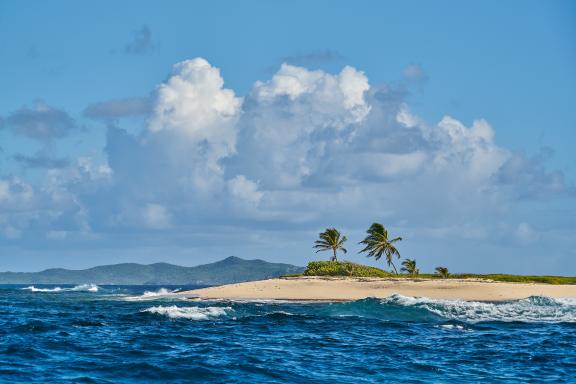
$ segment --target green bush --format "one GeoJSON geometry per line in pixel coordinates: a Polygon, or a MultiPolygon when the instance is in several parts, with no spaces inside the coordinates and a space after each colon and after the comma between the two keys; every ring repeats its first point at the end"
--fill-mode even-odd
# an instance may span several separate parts
{"type": "Polygon", "coordinates": [[[488,274],[484,275],[468,274],[458,274],[450,277],[459,278],[473,278],[488,279],[501,282],[535,283],[543,283],[556,285],[571,284],[576,284],[576,277],[554,276],[526,276],[520,275],[498,274],[488,274]]]}
{"type": "Polygon", "coordinates": [[[300,277],[304,275],[301,273],[296,273],[294,274],[285,274],[278,277],[279,278],[287,278],[300,277]]]}
{"type": "MultiPolygon", "coordinates": [[[[315,261],[309,263],[303,274],[305,276],[340,276],[363,277],[376,277],[411,278],[411,276],[404,274],[400,275],[396,275],[377,268],[349,262],[329,261],[315,261]]],[[[576,277],[550,276],[528,276],[501,274],[451,274],[447,279],[484,279],[502,282],[534,283],[559,284],[576,284],[576,277]]],[[[442,278],[436,274],[419,274],[416,278],[435,279],[442,278]]]]}
{"type": "Polygon", "coordinates": [[[340,276],[363,277],[390,277],[395,275],[377,268],[349,262],[329,261],[315,261],[309,263],[304,273],[305,276],[340,276]]]}
{"type": "MultiPolygon", "coordinates": [[[[541,283],[555,285],[571,285],[576,284],[576,277],[556,276],[528,276],[520,275],[498,274],[475,274],[465,273],[463,274],[451,274],[447,279],[479,279],[490,280],[500,282],[532,283],[541,283]]],[[[441,277],[436,274],[421,274],[416,277],[430,279],[440,279],[441,277]]]]}

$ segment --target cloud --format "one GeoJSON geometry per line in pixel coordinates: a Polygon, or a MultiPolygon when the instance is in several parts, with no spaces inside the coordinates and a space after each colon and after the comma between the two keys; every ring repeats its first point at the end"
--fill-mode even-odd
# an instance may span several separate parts
{"type": "Polygon", "coordinates": [[[530,224],[522,222],[517,227],[514,233],[518,241],[522,244],[527,245],[533,243],[539,239],[539,233],[534,230],[530,224]]]}
{"type": "Polygon", "coordinates": [[[226,87],[219,70],[202,58],[177,63],[168,79],[158,86],[152,99],[151,114],[144,132],[137,136],[115,127],[108,128],[106,151],[109,168],[110,195],[130,197],[116,204],[102,204],[101,214],[113,217],[112,225],[161,228],[152,222],[170,223],[171,227],[202,220],[235,220],[250,217],[256,226],[273,221],[319,223],[327,217],[347,216],[352,221],[380,211],[394,221],[417,221],[424,225],[442,222],[446,226],[469,215],[488,221],[514,199],[512,191],[529,190],[527,184],[540,189],[539,183],[556,181],[555,192],[565,187],[564,179],[554,180],[540,163],[518,160],[515,154],[495,144],[493,127],[481,118],[467,126],[451,116],[445,116],[437,123],[428,123],[411,112],[402,93],[386,86],[371,86],[365,74],[349,65],[336,74],[285,64],[268,80],[256,82],[247,96],[242,98],[226,87]]]}
{"type": "Polygon", "coordinates": [[[122,99],[112,100],[91,104],[86,107],[83,113],[83,115],[89,118],[97,120],[114,121],[122,118],[149,114],[152,106],[150,98],[140,97],[134,97],[122,99]]]}
{"type": "Polygon", "coordinates": [[[41,153],[30,156],[19,154],[14,155],[13,159],[17,162],[28,168],[44,168],[48,169],[53,168],[63,168],[69,165],[69,160],[61,158],[61,159],[51,157],[41,153]]]}
{"type": "Polygon", "coordinates": [[[172,76],[164,83],[158,87],[152,116],[149,124],[150,140],[156,140],[152,136],[162,137],[166,140],[173,140],[169,137],[184,141],[189,146],[195,147],[195,151],[189,153],[189,160],[193,160],[194,154],[201,158],[202,164],[196,159],[198,168],[206,166],[208,172],[222,173],[219,160],[228,156],[234,152],[236,139],[236,124],[240,115],[242,99],[236,96],[232,90],[224,88],[224,82],[220,74],[219,69],[212,66],[204,59],[199,58],[178,63],[174,66],[172,76]]]}
{"type": "Polygon", "coordinates": [[[334,75],[321,71],[310,71],[304,68],[283,64],[280,69],[268,82],[256,82],[244,105],[242,117],[239,123],[239,135],[237,147],[237,154],[230,162],[230,173],[242,174],[253,180],[259,180],[262,186],[267,188],[280,187],[296,187],[313,174],[320,158],[324,157],[332,146],[345,146],[344,142],[350,138],[353,126],[362,122],[371,110],[363,95],[370,89],[366,76],[361,72],[347,66],[338,74],[334,75]]]}
{"type": "Polygon", "coordinates": [[[25,206],[34,198],[33,187],[20,179],[15,177],[10,178],[4,178],[0,179],[0,207],[6,208],[16,209],[20,206],[25,206]]]}
{"type": "Polygon", "coordinates": [[[405,67],[403,72],[404,78],[410,81],[425,81],[429,78],[428,77],[426,73],[420,65],[416,64],[411,64],[405,67]]]}
{"type": "Polygon", "coordinates": [[[147,25],[143,25],[140,29],[134,32],[133,39],[124,46],[124,52],[127,54],[136,55],[140,55],[147,54],[151,52],[155,49],[155,44],[153,43],[151,30],[147,25]]]}
{"type": "Polygon", "coordinates": [[[282,62],[293,65],[302,66],[314,64],[342,60],[342,55],[336,51],[325,49],[327,50],[320,50],[297,54],[283,57],[282,62]]]}
{"type": "MultiPolygon", "coordinates": [[[[108,126],[104,162],[86,158],[47,172],[46,180],[32,192],[28,205],[45,208],[30,210],[43,213],[31,220],[4,219],[5,227],[26,235],[34,225],[44,229],[42,237],[55,238],[48,231],[71,233],[96,233],[113,238],[126,236],[152,242],[197,236],[207,243],[225,241],[220,234],[250,231],[250,241],[268,246],[268,239],[315,235],[318,229],[332,224],[360,234],[371,221],[382,221],[406,234],[411,241],[445,241],[447,250],[452,244],[468,242],[497,242],[521,246],[534,231],[527,223],[537,220],[522,204],[529,203],[544,210],[547,200],[571,195],[569,184],[559,172],[547,170],[547,152],[531,157],[511,151],[495,143],[496,129],[484,118],[465,123],[451,115],[430,123],[410,110],[405,94],[390,86],[371,84],[363,72],[348,65],[336,74],[284,63],[272,77],[256,82],[244,98],[227,88],[219,69],[199,58],[177,63],[166,80],[157,87],[150,101],[150,116],[142,132],[134,135],[117,126],[108,126]],[[153,238],[154,231],[162,232],[163,238],[153,238]]],[[[122,116],[132,103],[122,101],[119,106],[95,108],[98,116],[122,116]]],[[[551,220],[548,227],[560,224],[551,220]]]]}
{"type": "Polygon", "coordinates": [[[15,134],[42,141],[64,137],[73,131],[79,128],[75,120],[64,111],[49,106],[42,102],[38,102],[32,108],[24,107],[14,112],[4,119],[4,126],[7,127],[15,134]]]}
{"type": "Polygon", "coordinates": [[[238,198],[240,201],[245,202],[251,205],[257,205],[263,197],[263,193],[258,190],[258,186],[255,182],[248,179],[242,175],[238,175],[228,181],[228,187],[232,196],[238,198]]]}
{"type": "Polygon", "coordinates": [[[164,229],[169,227],[171,223],[171,216],[166,207],[159,204],[147,204],[144,208],[142,213],[145,222],[148,227],[155,229],[164,229]]]}
{"type": "Polygon", "coordinates": [[[114,126],[108,129],[106,150],[114,184],[110,193],[131,198],[116,206],[107,206],[117,226],[144,226],[148,228],[161,228],[153,224],[154,220],[144,220],[133,213],[141,211],[141,207],[148,207],[146,217],[151,218],[151,213],[161,212],[156,206],[160,205],[172,212],[170,221],[181,222],[196,221],[222,210],[225,204],[217,199],[217,195],[225,193],[226,184],[222,161],[235,152],[237,125],[241,110],[242,99],[236,96],[233,91],[226,89],[219,70],[203,59],[193,59],[176,64],[170,77],[157,88],[153,101],[153,109],[146,128],[141,136],[135,136],[114,126]]]}
{"type": "Polygon", "coordinates": [[[34,219],[33,208],[35,204],[36,195],[32,186],[19,178],[15,177],[4,177],[0,179],[0,236],[11,240],[20,238],[23,232],[23,228],[29,225],[34,219]]]}
{"type": "Polygon", "coordinates": [[[559,195],[569,195],[576,196],[576,187],[568,184],[563,173],[558,170],[551,170],[546,169],[546,159],[553,154],[544,149],[540,154],[530,157],[523,153],[512,153],[493,176],[495,181],[500,187],[504,188],[511,193],[514,197],[522,199],[534,199],[554,196],[559,195]]]}
{"type": "MultiPolygon", "coordinates": [[[[162,204],[179,213],[170,217],[173,225],[203,218],[237,220],[251,218],[253,224],[276,222],[299,222],[315,225],[327,219],[345,216],[352,222],[380,212],[396,223],[405,220],[431,225],[440,221],[445,226],[468,215],[487,222],[510,203],[511,195],[498,179],[515,154],[494,144],[494,128],[486,121],[478,118],[468,126],[450,116],[444,116],[438,123],[430,124],[411,112],[402,93],[385,86],[372,87],[363,73],[352,67],[346,67],[336,74],[285,64],[268,80],[256,82],[248,95],[242,100],[226,87],[219,71],[203,59],[195,59],[176,64],[168,80],[158,87],[147,132],[140,138],[117,129],[110,130],[108,142],[109,162],[117,182],[123,185],[121,194],[129,194],[136,205],[162,204]]],[[[489,231],[476,228],[474,233],[489,235],[489,231]]]]}

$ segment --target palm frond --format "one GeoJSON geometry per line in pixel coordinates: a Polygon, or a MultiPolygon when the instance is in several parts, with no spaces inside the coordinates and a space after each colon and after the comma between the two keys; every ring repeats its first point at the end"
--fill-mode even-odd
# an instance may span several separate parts
{"type": "Polygon", "coordinates": [[[315,241],[313,248],[317,249],[316,252],[332,250],[333,254],[332,259],[336,261],[336,255],[339,250],[343,252],[343,253],[347,253],[347,250],[342,245],[347,241],[347,237],[341,235],[339,231],[335,228],[328,228],[324,232],[319,233],[319,240],[315,241]]]}
{"type": "Polygon", "coordinates": [[[362,244],[365,246],[359,253],[367,253],[367,257],[373,257],[378,261],[384,253],[388,266],[393,268],[396,272],[396,268],[393,262],[393,256],[401,257],[397,248],[392,245],[392,243],[403,240],[401,237],[397,237],[391,240],[388,239],[388,232],[382,224],[378,223],[373,223],[366,232],[367,232],[367,236],[358,244],[362,244]]]}

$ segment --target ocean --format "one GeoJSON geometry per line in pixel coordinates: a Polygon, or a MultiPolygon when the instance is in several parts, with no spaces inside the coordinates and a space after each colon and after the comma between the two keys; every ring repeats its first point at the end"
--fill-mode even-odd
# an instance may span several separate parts
{"type": "Polygon", "coordinates": [[[499,303],[490,303],[421,299],[394,295],[386,299],[367,299],[344,303],[325,303],[206,301],[186,300],[172,293],[190,287],[108,286],[83,285],[79,286],[0,286],[0,382],[7,383],[300,383],[576,383],[576,299],[554,299],[542,297],[499,303]]]}

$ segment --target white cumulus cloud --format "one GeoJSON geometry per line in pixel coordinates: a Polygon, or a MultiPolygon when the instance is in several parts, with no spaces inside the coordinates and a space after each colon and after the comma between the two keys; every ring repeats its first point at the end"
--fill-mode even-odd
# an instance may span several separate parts
{"type": "Polygon", "coordinates": [[[142,229],[148,237],[154,228],[165,236],[202,231],[205,241],[218,242],[220,230],[251,229],[254,241],[265,241],[273,231],[276,239],[281,239],[286,229],[298,228],[308,242],[318,229],[333,224],[361,233],[371,221],[384,221],[387,226],[401,228],[413,242],[443,239],[454,245],[455,238],[465,241],[525,242],[535,231],[527,223],[537,219],[523,212],[518,197],[543,207],[540,197],[573,196],[573,191],[559,171],[547,171],[544,158],[520,155],[495,143],[495,129],[483,118],[467,124],[449,115],[436,122],[429,122],[412,112],[404,94],[390,86],[371,84],[364,72],[349,66],[336,73],[283,64],[271,78],[256,81],[245,98],[226,88],[220,71],[201,57],[177,63],[167,80],[158,86],[150,104],[151,116],[141,134],[132,134],[117,126],[108,126],[105,151],[106,161],[101,163],[84,157],[57,169],[49,169],[37,187],[15,178],[0,178],[0,207],[21,207],[15,214],[0,214],[0,233],[11,238],[22,236],[35,225],[50,239],[80,231],[120,236],[125,228],[131,235],[142,229]]]}
{"type": "Polygon", "coordinates": [[[241,98],[236,97],[232,90],[224,88],[224,81],[221,76],[219,69],[212,66],[205,60],[201,58],[179,62],[174,67],[172,75],[166,82],[158,87],[153,116],[150,121],[149,128],[153,133],[164,130],[175,131],[182,134],[182,139],[188,139],[196,143],[206,143],[210,152],[209,161],[215,161],[234,152],[235,139],[236,135],[235,125],[240,112],[241,98]]]}

